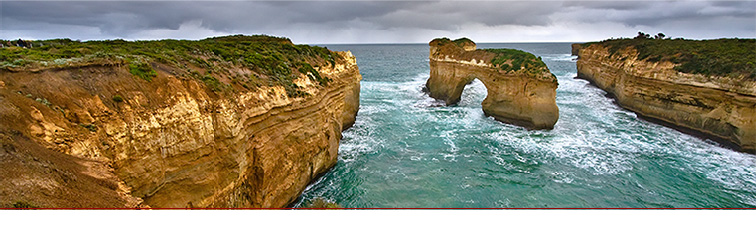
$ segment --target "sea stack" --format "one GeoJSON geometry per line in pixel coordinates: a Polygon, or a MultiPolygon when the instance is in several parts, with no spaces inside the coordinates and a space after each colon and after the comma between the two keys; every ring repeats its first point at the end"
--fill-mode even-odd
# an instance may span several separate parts
{"type": "Polygon", "coordinates": [[[700,41],[677,39],[654,39],[637,37],[633,39],[622,39],[573,45],[573,51],[578,57],[577,65],[578,77],[589,81],[615,98],[618,105],[636,113],[641,117],[689,133],[705,137],[742,151],[756,154],[756,47],[756,39],[725,39],[700,41]]]}
{"type": "Polygon", "coordinates": [[[425,86],[431,97],[444,101],[448,105],[453,105],[459,102],[464,87],[475,79],[479,80],[486,86],[488,93],[482,104],[483,111],[487,116],[491,116],[499,121],[516,125],[531,129],[552,129],[557,121],[559,116],[556,99],[557,80],[540,58],[524,51],[509,49],[486,49],[478,50],[474,42],[466,38],[451,40],[447,38],[440,38],[430,41],[430,77],[425,86]]]}

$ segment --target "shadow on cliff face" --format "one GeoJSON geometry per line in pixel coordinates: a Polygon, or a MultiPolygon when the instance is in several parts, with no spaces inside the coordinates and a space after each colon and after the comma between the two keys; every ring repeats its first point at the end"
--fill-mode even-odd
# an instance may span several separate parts
{"type": "Polygon", "coordinates": [[[139,201],[133,198],[129,199],[118,192],[119,185],[109,166],[101,162],[83,159],[50,150],[42,146],[15,130],[8,130],[0,128],[0,165],[4,166],[0,168],[0,208],[130,208],[139,206],[139,201]]]}
{"type": "MultiPolygon", "coordinates": [[[[130,208],[139,206],[142,200],[127,195],[113,171],[112,166],[105,161],[93,160],[72,156],[45,146],[34,140],[30,131],[38,131],[39,126],[34,126],[38,120],[35,116],[48,115],[46,119],[57,125],[64,125],[62,116],[50,112],[60,111],[59,106],[50,103],[64,103],[68,99],[82,100],[81,93],[65,93],[60,90],[70,91],[72,86],[44,73],[40,74],[36,73],[22,76],[5,71],[1,71],[7,75],[0,87],[0,145],[0,208],[130,208]],[[28,90],[39,90],[34,95],[28,90]],[[54,92],[61,92],[53,96],[54,92]]],[[[57,128],[69,132],[84,128],[90,131],[98,129],[92,125],[82,124],[82,128],[75,127],[57,128]]],[[[52,140],[58,144],[69,140],[52,140]]],[[[99,78],[96,76],[89,76],[86,78],[99,78]]]]}

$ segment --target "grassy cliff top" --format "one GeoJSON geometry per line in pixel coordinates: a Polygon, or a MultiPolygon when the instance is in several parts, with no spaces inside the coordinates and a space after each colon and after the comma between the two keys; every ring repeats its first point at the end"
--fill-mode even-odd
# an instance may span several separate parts
{"type": "Polygon", "coordinates": [[[698,40],[652,38],[640,36],[632,39],[627,38],[607,40],[596,42],[584,43],[583,47],[597,44],[608,48],[612,55],[628,47],[636,49],[638,53],[638,59],[652,62],[669,61],[679,65],[674,68],[678,71],[686,73],[694,73],[712,76],[730,76],[736,78],[743,78],[756,81],[756,39],[732,39],[698,40]]]}
{"type": "Polygon", "coordinates": [[[492,60],[491,59],[491,64],[505,71],[514,71],[525,70],[531,73],[540,73],[549,71],[547,67],[540,57],[537,57],[533,54],[524,51],[513,49],[505,49],[484,49],[482,50],[488,52],[496,54],[492,60]]]}
{"type": "Polygon", "coordinates": [[[548,68],[541,58],[524,51],[513,49],[481,49],[473,51],[468,51],[469,54],[464,53],[462,49],[477,46],[472,40],[463,37],[463,38],[452,40],[448,38],[437,38],[431,41],[429,45],[433,46],[444,47],[448,44],[454,44],[451,49],[455,49],[461,55],[472,57],[469,55],[474,55],[476,56],[471,58],[484,59],[490,59],[490,63],[504,71],[518,71],[523,70],[529,73],[538,74],[545,72],[548,72],[548,68]]]}
{"type": "MultiPolygon", "coordinates": [[[[234,79],[243,82],[244,87],[266,85],[283,85],[292,97],[303,95],[293,83],[297,71],[303,74],[307,74],[323,85],[327,83],[329,79],[320,77],[313,66],[333,66],[341,56],[322,47],[303,45],[294,45],[289,39],[262,35],[248,36],[236,35],[211,38],[196,41],[184,40],[134,41],[115,40],[91,41],[84,42],[67,39],[59,39],[35,41],[26,41],[31,44],[31,48],[11,47],[0,48],[0,69],[13,70],[26,70],[75,67],[100,62],[114,62],[118,64],[128,64],[132,74],[148,81],[156,75],[152,63],[161,63],[181,70],[178,74],[198,78],[219,90],[229,86],[218,81],[216,74],[230,73],[228,68],[246,68],[256,73],[250,75],[229,75],[234,79]]],[[[12,44],[16,41],[0,40],[5,45],[12,44]]]]}
{"type": "Polygon", "coordinates": [[[465,47],[463,46],[470,45],[474,46],[476,45],[473,41],[468,38],[465,37],[453,40],[445,37],[443,38],[439,38],[433,39],[430,43],[430,45],[437,46],[442,46],[448,44],[453,43],[460,47],[465,47]]]}

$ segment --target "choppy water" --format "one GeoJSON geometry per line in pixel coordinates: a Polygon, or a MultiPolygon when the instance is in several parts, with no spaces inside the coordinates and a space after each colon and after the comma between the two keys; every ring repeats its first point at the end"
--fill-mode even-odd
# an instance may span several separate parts
{"type": "Polygon", "coordinates": [[[308,188],[295,206],[302,206],[316,197],[321,197],[347,207],[449,207],[453,208],[496,207],[526,208],[531,207],[625,207],[634,208],[679,207],[756,207],[756,156],[725,149],[710,141],[702,140],[659,125],[638,119],[635,114],[619,107],[606,98],[603,91],[577,79],[574,57],[570,56],[570,45],[565,43],[540,44],[479,44],[479,48],[517,48],[541,56],[550,69],[558,78],[557,103],[560,109],[560,118],[553,131],[528,131],[522,128],[501,123],[484,116],[480,106],[487,89],[477,80],[466,88],[458,106],[447,107],[420,91],[429,75],[428,45],[328,45],[331,50],[351,50],[355,55],[363,77],[359,112],[354,126],[344,132],[337,166],[308,188]]]}

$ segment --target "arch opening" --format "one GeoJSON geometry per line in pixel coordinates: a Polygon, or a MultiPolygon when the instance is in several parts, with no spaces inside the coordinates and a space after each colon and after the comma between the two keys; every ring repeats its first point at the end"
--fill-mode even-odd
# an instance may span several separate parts
{"type": "Polygon", "coordinates": [[[464,86],[460,99],[459,103],[457,103],[458,106],[467,107],[475,107],[480,108],[482,105],[482,103],[488,94],[488,89],[483,82],[476,78],[474,78],[464,86]]]}

